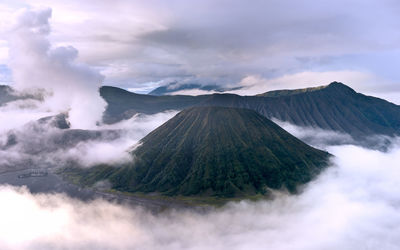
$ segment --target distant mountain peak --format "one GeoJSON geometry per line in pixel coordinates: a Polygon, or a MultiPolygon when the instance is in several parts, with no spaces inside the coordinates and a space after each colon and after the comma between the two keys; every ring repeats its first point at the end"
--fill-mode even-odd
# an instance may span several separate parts
{"type": "Polygon", "coordinates": [[[355,93],[357,92],[350,87],[340,82],[337,82],[335,81],[326,86],[326,89],[338,91],[346,93],[355,93]]]}
{"type": "Polygon", "coordinates": [[[327,84],[327,88],[329,86],[334,87],[346,88],[350,88],[350,87],[341,82],[335,81],[332,82],[328,85],[327,84]]]}

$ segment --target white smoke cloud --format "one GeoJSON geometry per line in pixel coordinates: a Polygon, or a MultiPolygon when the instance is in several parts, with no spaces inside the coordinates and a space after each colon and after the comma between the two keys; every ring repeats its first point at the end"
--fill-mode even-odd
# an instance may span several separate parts
{"type": "Polygon", "coordinates": [[[112,125],[97,124],[101,120],[106,103],[100,96],[98,89],[103,79],[102,75],[85,65],[76,62],[78,51],[72,47],[54,47],[49,43],[51,9],[41,9],[39,10],[21,10],[17,15],[16,21],[9,33],[10,59],[13,72],[14,86],[18,91],[14,94],[34,93],[44,96],[44,100],[24,99],[10,102],[0,108],[0,119],[5,122],[0,123],[0,171],[23,168],[29,165],[44,166],[60,166],[71,161],[83,166],[90,166],[101,163],[118,163],[130,160],[129,149],[148,133],[174,115],[177,112],[166,112],[151,116],[136,116],[127,121],[112,125]],[[39,127],[35,122],[40,118],[61,113],[67,113],[72,129],[90,129],[90,139],[79,140],[79,131],[64,131],[42,123],[39,127]],[[16,137],[16,143],[8,145],[10,134],[16,137]],[[60,140],[66,140],[65,145],[60,145],[60,140]],[[96,132],[100,132],[101,136],[94,136],[96,132]],[[110,132],[106,130],[115,130],[110,132]]]}
{"type": "Polygon", "coordinates": [[[55,158],[76,159],[80,165],[88,167],[98,164],[104,163],[113,164],[123,163],[132,160],[130,153],[138,142],[149,133],[174,116],[178,111],[165,111],[167,112],[158,113],[154,115],[136,115],[131,118],[112,125],[104,125],[97,128],[99,131],[106,130],[119,131],[120,136],[116,139],[112,140],[93,140],[82,142],[75,146],[67,150],[63,150],[57,151],[53,157],[55,158]]]}
{"type": "Polygon", "coordinates": [[[48,39],[51,30],[49,22],[51,15],[51,9],[42,9],[40,10],[24,10],[19,12],[14,28],[9,32],[10,60],[10,65],[13,73],[14,87],[20,90],[27,92],[42,90],[47,95],[44,104],[47,109],[56,112],[69,112],[69,118],[73,128],[82,128],[87,129],[95,127],[96,123],[100,121],[106,105],[105,101],[100,97],[98,89],[103,81],[103,76],[96,71],[83,64],[75,62],[79,52],[74,47],[52,47],[48,39]]]}
{"type": "Polygon", "coordinates": [[[42,105],[36,100],[19,100],[11,102],[4,105],[5,106],[0,106],[0,121],[2,121],[0,124],[0,135],[10,130],[19,128],[29,122],[35,120],[39,119],[43,117],[48,116],[54,114],[47,110],[37,107],[42,105]]]}
{"type": "Polygon", "coordinates": [[[36,121],[49,113],[39,113],[36,109],[23,110],[10,108],[9,113],[0,111],[0,117],[6,116],[11,114],[12,120],[8,126],[0,126],[0,161],[0,171],[9,170],[16,166],[23,168],[32,165],[46,167],[61,167],[68,163],[73,162],[84,167],[88,167],[98,164],[116,164],[126,162],[131,160],[130,152],[137,143],[146,135],[176,114],[176,111],[169,111],[160,113],[153,115],[136,115],[131,118],[112,125],[97,126],[95,130],[86,131],[82,130],[67,130],[54,127],[51,124],[45,123],[40,124],[36,121]],[[10,135],[14,136],[15,140],[15,145],[7,145],[10,135]]]}
{"type": "Polygon", "coordinates": [[[298,249],[310,250],[329,249],[397,249],[400,242],[400,198],[396,193],[400,186],[400,171],[396,163],[400,161],[400,149],[398,145],[387,153],[350,146],[337,146],[328,148],[337,157],[332,160],[334,165],[307,186],[302,194],[292,196],[278,193],[274,200],[253,202],[245,201],[233,203],[205,212],[170,210],[155,214],[149,213],[142,209],[118,205],[102,200],[97,200],[87,203],[72,199],[60,194],[30,194],[26,189],[4,186],[0,188],[0,248],[5,249],[238,249],[273,249],[277,250],[298,249]]]}

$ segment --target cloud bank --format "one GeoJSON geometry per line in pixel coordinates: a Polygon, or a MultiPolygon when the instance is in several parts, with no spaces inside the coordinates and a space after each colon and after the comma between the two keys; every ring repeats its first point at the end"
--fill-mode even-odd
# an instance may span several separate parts
{"type": "Polygon", "coordinates": [[[203,213],[188,210],[178,211],[171,210],[153,214],[139,208],[132,208],[100,200],[87,203],[72,199],[60,194],[30,194],[27,189],[4,186],[0,187],[0,201],[2,205],[0,209],[0,245],[2,249],[238,249],[302,249],[307,250],[328,249],[396,249],[400,243],[398,236],[400,232],[400,199],[395,191],[400,189],[400,171],[396,163],[400,161],[400,146],[387,153],[364,149],[354,146],[335,146],[328,149],[337,156],[333,161],[333,165],[316,180],[308,185],[302,194],[294,196],[278,193],[274,200],[253,202],[245,201],[234,203],[203,213]]]}

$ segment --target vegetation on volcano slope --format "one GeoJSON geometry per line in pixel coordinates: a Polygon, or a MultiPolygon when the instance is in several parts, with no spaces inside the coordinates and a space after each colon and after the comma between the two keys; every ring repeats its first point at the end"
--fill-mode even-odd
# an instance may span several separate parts
{"type": "Polygon", "coordinates": [[[273,122],[251,110],[233,108],[211,107],[198,107],[184,110],[142,139],[140,146],[133,153],[134,163],[119,167],[99,166],[84,170],[71,170],[79,172],[80,182],[89,185],[101,180],[107,179],[111,182],[114,189],[131,192],[155,192],[168,195],[239,197],[264,193],[269,189],[278,189],[285,188],[292,192],[296,192],[298,185],[306,183],[319,173],[328,163],[329,153],[311,147],[289,134],[273,122]]]}

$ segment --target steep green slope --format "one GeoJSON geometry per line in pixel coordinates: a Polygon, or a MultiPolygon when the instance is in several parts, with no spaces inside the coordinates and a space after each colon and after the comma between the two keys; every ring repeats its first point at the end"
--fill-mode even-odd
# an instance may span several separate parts
{"type": "Polygon", "coordinates": [[[104,166],[82,171],[80,175],[84,183],[89,184],[105,178],[111,181],[113,187],[119,190],[133,192],[155,192],[171,195],[190,195],[221,196],[226,197],[252,195],[266,192],[267,188],[278,189],[285,187],[291,192],[295,192],[297,185],[308,182],[327,165],[329,154],[311,147],[289,134],[273,122],[251,110],[219,107],[199,107],[184,110],[142,139],[141,144],[133,153],[134,157],[134,163],[127,166],[112,168],[104,166]]]}
{"type": "Polygon", "coordinates": [[[210,106],[235,107],[251,109],[268,118],[276,118],[280,120],[290,122],[296,125],[313,127],[347,133],[358,139],[377,134],[381,134],[391,136],[400,134],[400,106],[394,104],[378,98],[362,95],[342,83],[334,82],[327,86],[297,90],[286,90],[269,92],[256,96],[241,96],[230,94],[219,94],[196,96],[157,96],[139,95],[127,92],[120,98],[121,90],[114,88],[112,97],[109,93],[109,87],[103,87],[101,91],[102,95],[109,104],[106,114],[107,117],[113,117],[115,121],[120,120],[125,115],[137,112],[151,114],[170,109],[180,110],[194,106],[210,106]]]}

